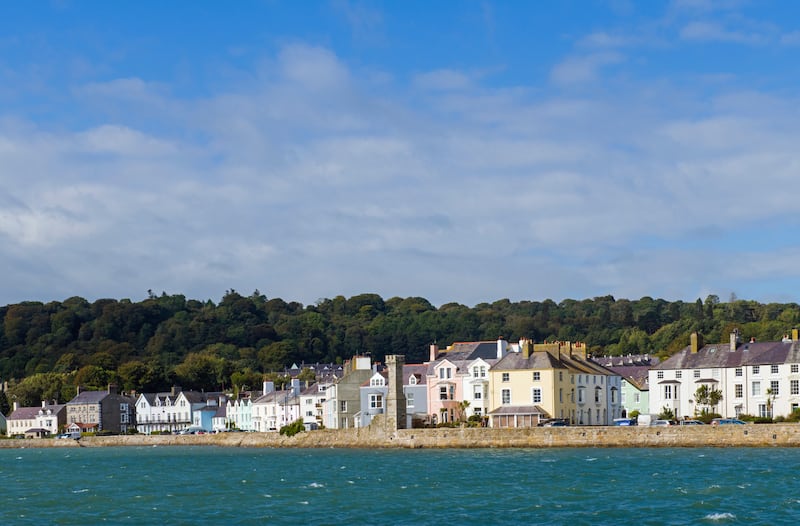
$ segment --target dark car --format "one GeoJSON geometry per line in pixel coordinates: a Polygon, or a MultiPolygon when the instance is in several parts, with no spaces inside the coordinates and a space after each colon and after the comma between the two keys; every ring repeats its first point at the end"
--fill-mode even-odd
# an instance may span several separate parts
{"type": "Polygon", "coordinates": [[[568,420],[564,419],[551,419],[544,422],[538,424],[539,427],[565,427],[569,426],[568,420]]]}
{"type": "Polygon", "coordinates": [[[711,425],[744,425],[747,423],[739,419],[731,418],[716,418],[711,421],[711,425]]]}

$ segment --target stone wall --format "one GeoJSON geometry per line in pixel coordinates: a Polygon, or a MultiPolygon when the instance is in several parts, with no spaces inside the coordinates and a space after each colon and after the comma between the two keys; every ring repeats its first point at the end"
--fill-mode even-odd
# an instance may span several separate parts
{"type": "Polygon", "coordinates": [[[94,437],[84,437],[80,441],[48,439],[0,440],[0,448],[37,447],[169,446],[174,445],[205,445],[225,447],[387,448],[486,448],[609,447],[800,447],[800,424],[749,425],[669,427],[579,427],[516,429],[466,428],[413,429],[388,432],[375,427],[356,429],[311,431],[288,437],[273,433],[225,433],[209,435],[141,435],[94,437]]]}

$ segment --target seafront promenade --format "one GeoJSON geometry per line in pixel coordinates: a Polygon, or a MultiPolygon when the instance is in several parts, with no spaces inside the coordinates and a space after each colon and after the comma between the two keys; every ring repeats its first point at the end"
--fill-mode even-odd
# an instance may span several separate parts
{"type": "Polygon", "coordinates": [[[446,428],[401,430],[390,432],[374,427],[343,430],[319,430],[288,437],[273,433],[227,433],[200,435],[137,435],[96,437],[88,436],[77,441],[69,439],[32,439],[0,440],[0,448],[60,447],[157,446],[180,446],[199,445],[225,447],[348,448],[527,448],[578,447],[800,447],[800,424],[749,424],[748,425],[665,427],[582,427],[511,429],[479,428],[446,428]]]}

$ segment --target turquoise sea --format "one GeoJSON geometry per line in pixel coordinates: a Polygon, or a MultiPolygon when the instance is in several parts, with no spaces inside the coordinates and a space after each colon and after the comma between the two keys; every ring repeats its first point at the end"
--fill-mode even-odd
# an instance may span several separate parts
{"type": "Polygon", "coordinates": [[[205,447],[87,448],[0,449],[0,524],[245,524],[411,524],[568,524],[572,525],[621,524],[797,524],[800,520],[800,449],[470,449],[430,450],[250,449],[205,447]]]}

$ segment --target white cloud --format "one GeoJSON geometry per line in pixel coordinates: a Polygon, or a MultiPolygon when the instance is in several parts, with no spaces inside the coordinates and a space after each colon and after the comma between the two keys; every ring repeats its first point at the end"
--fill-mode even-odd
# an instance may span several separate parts
{"type": "Polygon", "coordinates": [[[414,78],[414,84],[421,89],[432,90],[456,90],[469,88],[472,83],[470,78],[462,72],[446,69],[423,73],[418,75],[414,78]]]}
{"type": "Polygon", "coordinates": [[[726,28],[720,24],[716,23],[700,21],[692,21],[685,25],[680,32],[680,37],[686,40],[731,42],[745,44],[761,44],[767,41],[766,35],[758,32],[751,32],[732,30],[726,28]]]}
{"type": "MultiPolygon", "coordinates": [[[[601,80],[603,68],[626,60],[621,54],[603,53],[572,57],[552,70],[553,92],[541,86],[488,87],[467,73],[446,68],[416,76],[412,86],[385,76],[376,84],[374,71],[357,71],[328,49],[293,44],[241,83],[204,98],[188,100],[136,80],[111,81],[75,92],[76,111],[120,96],[141,101],[136,114],[95,122],[74,132],[45,124],[0,121],[0,236],[4,242],[0,267],[13,285],[0,303],[65,295],[128,297],[154,289],[216,299],[227,289],[253,290],[309,303],[320,297],[374,291],[384,295],[421,295],[436,303],[455,301],[474,303],[500,298],[587,297],[608,292],[621,297],[670,296],[679,300],[735,283],[741,272],[715,263],[727,255],[718,241],[759,225],[784,235],[797,223],[790,211],[800,188],[796,100],[752,91],[729,91],[709,96],[705,90],[632,82],[615,91],[580,92],[580,97],[559,94],[560,85],[601,80]],[[158,113],[158,126],[141,126],[139,114],[158,113]],[[52,270],[30,273],[33,263],[54,262],[52,270]],[[695,252],[684,247],[693,243],[708,245],[695,252]],[[697,232],[719,232],[703,239],[697,232]]],[[[757,266],[760,250],[743,251],[751,279],[769,279],[775,265],[757,266]]],[[[796,276],[798,272],[781,263],[781,275],[796,276]]],[[[779,259],[792,254],[766,245],[779,259]]]]}
{"type": "Polygon", "coordinates": [[[576,84],[592,82],[597,79],[600,72],[604,67],[624,62],[625,58],[622,54],[615,52],[603,52],[579,56],[573,56],[556,65],[552,70],[550,76],[552,81],[558,84],[576,84]]]}

